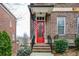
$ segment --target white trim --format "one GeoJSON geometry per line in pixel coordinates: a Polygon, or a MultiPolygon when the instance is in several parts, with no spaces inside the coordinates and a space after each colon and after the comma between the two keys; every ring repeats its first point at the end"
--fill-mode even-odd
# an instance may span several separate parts
{"type": "Polygon", "coordinates": [[[54,7],[33,7],[31,8],[32,12],[33,13],[37,13],[41,12],[46,13],[51,13],[51,12],[53,8],[54,7]]]}
{"type": "Polygon", "coordinates": [[[71,7],[55,7],[51,10],[54,11],[73,11],[73,8],[71,7]]]}
{"type": "Polygon", "coordinates": [[[66,33],[66,27],[65,29],[66,25],[66,20],[65,22],[66,17],[62,16],[59,17],[64,17],[64,34],[59,34],[58,31],[58,20],[59,20],[57,16],[57,34],[61,35],[65,35],[66,33]]]}
{"type": "MultiPolygon", "coordinates": [[[[45,13],[39,14],[41,13],[36,13],[36,21],[37,19],[37,17],[44,17],[44,20],[43,21],[45,21],[45,13]]],[[[38,21],[42,21],[42,20],[38,20],[38,21]]]]}
{"type": "Polygon", "coordinates": [[[39,17],[44,17],[45,15],[45,13],[41,12],[41,15],[40,13],[36,13],[36,16],[39,17]]]}

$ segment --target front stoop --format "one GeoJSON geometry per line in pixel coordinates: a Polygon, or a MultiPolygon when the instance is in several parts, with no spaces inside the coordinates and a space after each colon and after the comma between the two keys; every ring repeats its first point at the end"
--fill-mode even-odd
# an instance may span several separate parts
{"type": "Polygon", "coordinates": [[[29,56],[53,56],[52,52],[51,54],[51,49],[49,45],[49,44],[40,43],[38,44],[34,44],[31,55],[29,56]]]}
{"type": "Polygon", "coordinates": [[[51,52],[51,48],[50,48],[49,44],[44,44],[40,43],[42,44],[34,44],[32,51],[33,52],[51,52]]]}

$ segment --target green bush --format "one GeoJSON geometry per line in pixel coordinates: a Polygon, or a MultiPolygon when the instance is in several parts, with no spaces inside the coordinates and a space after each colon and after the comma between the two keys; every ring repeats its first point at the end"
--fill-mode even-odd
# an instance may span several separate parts
{"type": "Polygon", "coordinates": [[[64,39],[56,39],[54,43],[54,49],[56,53],[61,53],[65,52],[65,51],[68,47],[68,42],[64,39]]]}
{"type": "Polygon", "coordinates": [[[75,40],[75,45],[78,51],[79,49],[79,36],[77,36],[75,40]]]}
{"type": "Polygon", "coordinates": [[[25,48],[21,48],[21,49],[17,51],[17,56],[29,56],[31,53],[31,48],[29,47],[23,47],[25,48]]]}
{"type": "Polygon", "coordinates": [[[3,31],[4,32],[0,32],[0,56],[11,56],[12,54],[12,47],[11,40],[7,32],[3,31]]]}

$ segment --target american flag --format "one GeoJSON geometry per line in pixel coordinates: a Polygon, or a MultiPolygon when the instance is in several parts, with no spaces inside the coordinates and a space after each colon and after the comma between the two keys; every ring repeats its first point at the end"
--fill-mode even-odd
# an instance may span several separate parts
{"type": "Polygon", "coordinates": [[[35,22],[34,20],[34,30],[37,31],[38,26],[36,25],[38,25],[36,20],[35,22]]]}

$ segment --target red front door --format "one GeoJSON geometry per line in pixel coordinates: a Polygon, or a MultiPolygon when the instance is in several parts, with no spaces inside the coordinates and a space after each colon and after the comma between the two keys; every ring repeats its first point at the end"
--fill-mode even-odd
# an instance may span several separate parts
{"type": "Polygon", "coordinates": [[[44,43],[44,21],[37,21],[37,37],[36,42],[39,43],[44,43]]]}

